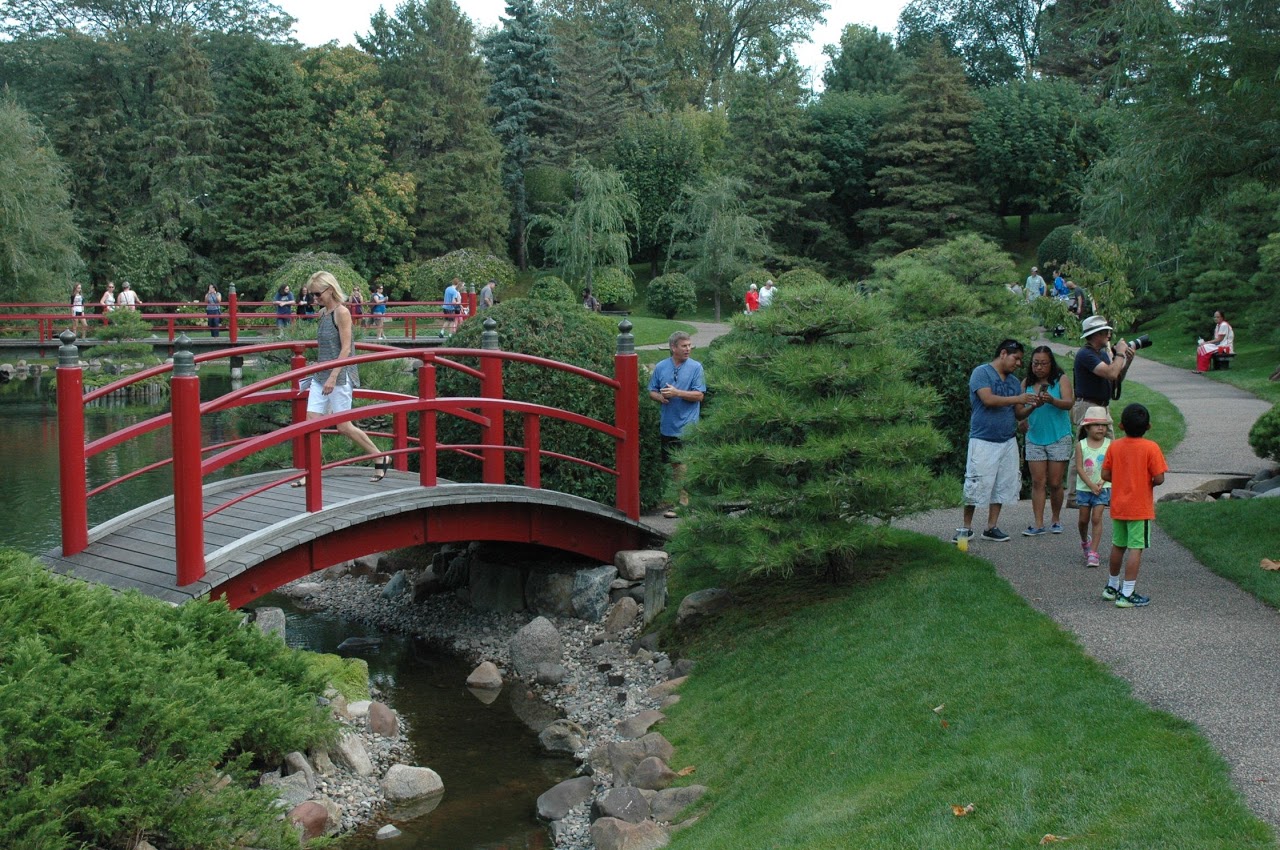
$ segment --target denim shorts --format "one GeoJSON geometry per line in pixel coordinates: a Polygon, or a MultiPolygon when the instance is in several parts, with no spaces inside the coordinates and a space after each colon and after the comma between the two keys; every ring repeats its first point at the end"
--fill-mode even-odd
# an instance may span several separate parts
{"type": "Polygon", "coordinates": [[[1097,506],[1108,507],[1110,502],[1111,488],[1103,488],[1099,495],[1095,496],[1091,490],[1085,490],[1077,489],[1076,494],[1077,506],[1083,508],[1087,507],[1090,508],[1097,506]]]}

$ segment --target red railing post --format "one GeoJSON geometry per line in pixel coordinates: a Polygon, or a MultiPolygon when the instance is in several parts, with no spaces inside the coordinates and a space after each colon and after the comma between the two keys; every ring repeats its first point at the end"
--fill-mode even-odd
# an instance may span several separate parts
{"type": "Polygon", "coordinates": [[[205,573],[203,522],[203,478],[202,465],[199,379],[196,373],[194,357],[190,349],[190,339],[184,334],[177,340],[171,382],[171,416],[173,488],[175,515],[175,551],[178,586],[185,586],[202,578],[205,573]]]}
{"type": "Polygon", "coordinates": [[[401,451],[408,447],[408,414],[400,413],[393,416],[392,430],[393,448],[401,453],[396,454],[393,459],[393,468],[403,472],[408,471],[408,457],[401,451]]]}
{"type": "MultiPolygon", "coordinates": [[[[437,413],[433,410],[424,410],[420,413],[419,424],[420,458],[420,485],[432,487],[438,484],[437,426],[437,413]]],[[[422,364],[418,371],[418,390],[420,399],[435,399],[437,395],[436,380],[436,366],[424,353],[422,364]]]]}
{"type": "Polygon", "coordinates": [[[534,489],[540,489],[541,485],[540,472],[541,452],[540,429],[540,417],[533,413],[524,414],[524,439],[525,457],[524,462],[525,486],[534,489]]]}
{"type": "MultiPolygon", "coordinates": [[[[292,423],[295,424],[306,420],[308,394],[303,393],[293,399],[291,403],[292,423]]],[[[292,442],[293,467],[303,469],[306,465],[306,457],[305,438],[297,437],[292,442]]],[[[294,345],[290,368],[295,371],[306,366],[306,361],[303,346],[294,345]]],[[[296,392],[300,389],[299,380],[294,378],[291,385],[296,392]]]]}
{"type": "Polygon", "coordinates": [[[625,433],[616,442],[616,507],[632,519],[637,521],[640,516],[640,452],[638,374],[638,360],[631,331],[634,326],[625,318],[619,325],[615,358],[615,378],[619,385],[615,393],[615,425],[625,433]]]}
{"type": "MultiPolygon", "coordinates": [[[[501,447],[504,443],[504,413],[499,409],[492,409],[486,413],[488,424],[482,427],[482,443],[489,448],[482,448],[483,484],[505,484],[505,453],[501,447]]],[[[502,371],[503,361],[497,357],[481,357],[482,380],[481,385],[481,396],[487,398],[502,399],[504,395],[502,371]]],[[[485,318],[483,326],[481,349],[499,351],[499,336],[497,332],[497,322],[491,318],[485,318]]]]}
{"type": "Polygon", "coordinates": [[[235,283],[229,284],[228,303],[228,334],[230,342],[234,345],[238,340],[238,298],[235,283]]]}
{"type": "Polygon", "coordinates": [[[477,309],[478,305],[478,296],[475,283],[467,283],[466,288],[465,302],[467,308],[464,312],[469,316],[474,316],[478,315],[477,309]]]}
{"type": "Polygon", "coordinates": [[[56,378],[59,460],[59,474],[62,548],[64,557],[84,551],[88,544],[87,494],[83,385],[83,371],[80,365],[75,332],[68,330],[61,334],[56,378]]]}

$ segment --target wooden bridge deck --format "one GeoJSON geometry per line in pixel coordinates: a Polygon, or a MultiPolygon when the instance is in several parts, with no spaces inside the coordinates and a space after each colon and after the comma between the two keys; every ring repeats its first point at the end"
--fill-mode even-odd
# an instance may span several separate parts
{"type": "MultiPolygon", "coordinates": [[[[582,520],[582,534],[598,536],[600,528],[618,526],[622,537],[651,544],[663,539],[660,531],[630,519],[614,508],[559,492],[506,485],[440,483],[435,487],[421,487],[416,474],[389,471],[384,482],[369,482],[371,471],[366,467],[326,470],[323,480],[323,509],[314,513],[305,512],[305,489],[280,486],[251,497],[205,520],[206,576],[182,588],[177,585],[174,546],[174,502],[170,496],[116,517],[90,530],[89,547],[74,556],[64,556],[60,547],[42,556],[45,563],[56,572],[119,589],[132,589],[174,604],[213,595],[222,586],[269,560],[314,543],[323,548],[323,538],[386,518],[435,509],[454,512],[468,508],[503,514],[503,523],[515,524],[530,543],[564,544],[566,511],[582,520]],[[503,511],[502,505],[520,508],[520,516],[503,511]]],[[[205,511],[293,472],[272,471],[208,484],[203,490],[205,511]]],[[[420,536],[407,540],[386,539],[378,551],[427,541],[420,536]]],[[[321,559],[309,568],[319,569],[339,561],[321,559]]],[[[489,539],[481,529],[475,537],[458,539],[489,539]]],[[[599,544],[583,541],[587,550],[599,544]]]]}

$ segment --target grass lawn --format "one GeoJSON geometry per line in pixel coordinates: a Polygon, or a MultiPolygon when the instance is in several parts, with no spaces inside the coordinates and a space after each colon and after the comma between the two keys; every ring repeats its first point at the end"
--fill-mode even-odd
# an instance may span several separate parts
{"type": "Polygon", "coordinates": [[[1001,219],[1002,228],[997,235],[997,240],[1005,251],[1014,258],[1017,283],[1022,284],[1030,273],[1030,268],[1037,263],[1037,252],[1040,244],[1050,231],[1059,226],[1073,223],[1073,216],[1066,214],[1042,214],[1030,216],[1030,238],[1025,241],[1019,240],[1019,216],[1006,216],[1001,219]]]}
{"type": "Polygon", "coordinates": [[[1145,386],[1134,381],[1124,381],[1121,400],[1113,403],[1111,409],[1118,437],[1120,435],[1119,418],[1125,406],[1132,403],[1139,403],[1147,407],[1150,414],[1152,427],[1146,436],[1157,443],[1166,457],[1180,444],[1186,434],[1186,426],[1184,418],[1176,406],[1165,396],[1152,390],[1145,386]]]}
{"type": "Polygon", "coordinates": [[[690,324],[676,320],[633,315],[628,317],[634,326],[632,331],[637,346],[644,345],[665,344],[672,332],[679,330],[695,335],[695,328],[690,324]]]}
{"type": "Polygon", "coordinates": [[[1194,554],[1201,563],[1273,608],[1280,608],[1280,573],[1260,570],[1260,558],[1280,559],[1280,507],[1273,499],[1249,499],[1201,503],[1165,503],[1158,505],[1158,522],[1162,529],[1194,554]]]}
{"type": "MultiPolygon", "coordinates": [[[[1280,381],[1271,383],[1268,379],[1280,363],[1280,345],[1266,343],[1237,334],[1236,354],[1229,370],[1211,371],[1205,374],[1206,379],[1226,382],[1273,403],[1280,403],[1280,381]]],[[[1166,313],[1143,325],[1139,331],[1151,335],[1154,345],[1142,352],[1143,356],[1174,367],[1191,370],[1195,368],[1195,339],[1166,313]]],[[[1206,322],[1205,333],[1210,330],[1206,322]]]]}
{"type": "MultiPolygon", "coordinates": [[[[1227,767],[1191,725],[1132,699],[1128,685],[1085,656],[1070,636],[1030,607],[985,562],[935,540],[894,530],[890,549],[867,568],[878,577],[848,586],[784,584],[741,593],[738,606],[688,639],[687,652],[699,665],[659,730],[678,748],[672,768],[695,767],[689,780],[711,788],[698,825],[673,835],[671,847],[704,850],[879,848],[1006,848],[1038,846],[1046,834],[1068,839],[1072,848],[1275,848],[1272,829],[1252,816],[1228,780],[1227,767]],[[973,812],[958,818],[951,807],[973,803],[973,812]]],[[[684,578],[673,573],[673,596],[680,599],[684,578]]]]}

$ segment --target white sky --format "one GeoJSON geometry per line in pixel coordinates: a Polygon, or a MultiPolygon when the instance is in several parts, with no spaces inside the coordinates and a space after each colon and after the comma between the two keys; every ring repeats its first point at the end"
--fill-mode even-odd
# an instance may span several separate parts
{"type": "MultiPolygon", "coordinates": [[[[341,44],[354,44],[354,34],[367,34],[371,16],[381,7],[385,6],[389,14],[393,14],[399,0],[276,0],[277,4],[297,20],[295,35],[303,44],[314,46],[336,40],[341,44]]],[[[824,45],[838,43],[843,26],[853,23],[876,27],[882,32],[894,33],[898,16],[906,0],[827,0],[831,7],[826,14],[827,23],[813,30],[813,41],[797,45],[797,54],[801,62],[811,69],[812,82],[819,83],[826,59],[821,52],[824,45]]],[[[456,0],[463,12],[469,16],[478,29],[497,25],[506,8],[506,0],[456,0]]]]}

